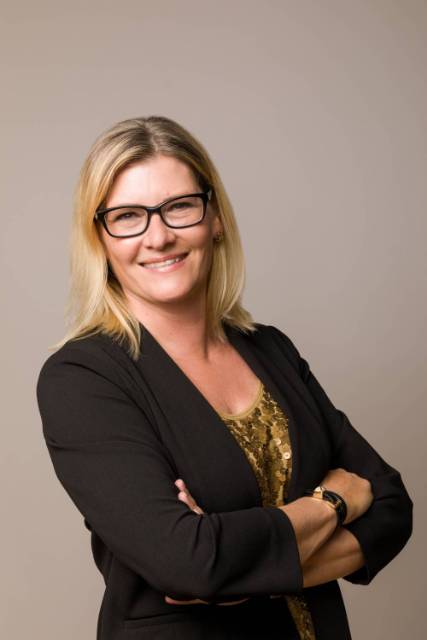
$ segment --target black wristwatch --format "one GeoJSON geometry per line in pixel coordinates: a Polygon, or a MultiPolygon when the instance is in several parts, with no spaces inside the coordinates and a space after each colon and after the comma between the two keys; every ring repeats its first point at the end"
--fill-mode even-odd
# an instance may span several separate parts
{"type": "Polygon", "coordinates": [[[305,491],[303,495],[307,495],[315,498],[324,500],[331,504],[335,510],[337,515],[337,524],[342,525],[347,515],[347,506],[343,498],[338,494],[330,490],[326,489],[326,487],[322,485],[318,485],[314,490],[305,491]]]}

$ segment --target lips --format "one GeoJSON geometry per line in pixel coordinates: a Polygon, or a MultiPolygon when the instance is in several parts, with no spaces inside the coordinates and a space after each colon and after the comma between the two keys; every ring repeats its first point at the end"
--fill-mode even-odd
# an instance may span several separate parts
{"type": "Polygon", "coordinates": [[[175,254],[170,255],[157,259],[151,261],[141,262],[140,265],[144,266],[148,264],[154,264],[164,262],[168,260],[184,257],[188,256],[188,252],[183,253],[175,254]]]}

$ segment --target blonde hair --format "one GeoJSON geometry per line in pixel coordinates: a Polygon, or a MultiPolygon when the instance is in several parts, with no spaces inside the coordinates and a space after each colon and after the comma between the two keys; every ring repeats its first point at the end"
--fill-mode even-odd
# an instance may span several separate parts
{"type": "Polygon", "coordinates": [[[207,330],[210,337],[225,341],[226,337],[221,322],[240,328],[245,332],[256,330],[252,315],[241,305],[241,297],[245,284],[245,265],[242,245],[232,206],[216,169],[206,150],[188,131],[176,122],[162,115],[128,119],[119,122],[101,134],[94,142],[82,166],[74,197],[74,208],[70,241],[70,287],[65,313],[69,327],[64,338],[49,349],[58,349],[70,340],[76,340],[99,332],[107,334],[120,342],[127,342],[129,355],[135,360],[140,356],[141,334],[139,321],[127,307],[124,292],[109,266],[94,218],[97,209],[104,206],[117,174],[130,164],[147,159],[159,154],[171,156],[187,164],[194,174],[202,189],[212,188],[211,204],[222,222],[224,234],[222,241],[215,244],[207,290],[207,330]]]}

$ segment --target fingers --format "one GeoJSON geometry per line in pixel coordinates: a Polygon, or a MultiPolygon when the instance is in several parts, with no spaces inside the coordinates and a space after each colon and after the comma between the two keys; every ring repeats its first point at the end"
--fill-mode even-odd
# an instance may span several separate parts
{"type": "Polygon", "coordinates": [[[248,600],[250,598],[246,598],[239,600],[235,601],[219,603],[215,603],[219,606],[227,606],[232,605],[239,604],[248,600]]]}
{"type": "Polygon", "coordinates": [[[199,603],[210,604],[210,602],[199,599],[185,600],[175,600],[167,596],[165,596],[165,601],[169,604],[182,605],[186,605],[199,603]]]}
{"type": "MultiPolygon", "coordinates": [[[[213,604],[210,602],[199,599],[185,600],[175,600],[169,597],[170,596],[165,596],[165,600],[168,604],[183,605],[202,603],[205,604],[213,604]]],[[[250,598],[245,598],[240,600],[227,602],[223,602],[213,603],[219,606],[227,606],[232,605],[239,604],[248,600],[250,598]]],[[[281,596],[276,596],[279,597],[281,596]]]]}
{"type": "Polygon", "coordinates": [[[178,496],[179,499],[184,502],[195,512],[201,515],[205,512],[199,507],[187,489],[183,480],[181,479],[177,479],[174,484],[180,489],[178,496]]]}

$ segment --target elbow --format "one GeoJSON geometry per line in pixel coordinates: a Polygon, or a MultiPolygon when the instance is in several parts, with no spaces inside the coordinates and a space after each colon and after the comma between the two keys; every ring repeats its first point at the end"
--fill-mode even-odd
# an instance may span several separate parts
{"type": "Polygon", "coordinates": [[[404,488],[397,497],[378,501],[362,516],[346,526],[358,539],[365,559],[364,566],[352,573],[342,577],[348,582],[361,585],[369,585],[378,573],[383,569],[402,551],[412,534],[413,528],[413,502],[404,488]]]}
{"type": "Polygon", "coordinates": [[[390,530],[390,543],[394,545],[394,552],[393,557],[399,553],[405,546],[412,534],[413,530],[413,502],[401,480],[400,482],[400,490],[390,505],[390,514],[388,519],[388,523],[390,530]]]}
{"type": "Polygon", "coordinates": [[[388,516],[381,525],[381,534],[378,538],[378,544],[373,545],[376,552],[376,559],[371,558],[373,570],[368,572],[370,575],[367,584],[371,582],[373,578],[403,550],[411,536],[413,531],[413,503],[405,489],[395,501],[389,511],[388,516]]]}
{"type": "Polygon", "coordinates": [[[383,496],[379,495],[378,500],[374,501],[373,510],[378,536],[384,545],[384,551],[389,560],[393,559],[405,546],[412,534],[413,530],[413,502],[408,492],[399,472],[396,472],[392,478],[393,482],[393,486],[389,494],[383,496]]]}
{"type": "Polygon", "coordinates": [[[406,494],[401,501],[400,508],[401,517],[400,536],[400,546],[399,551],[404,548],[406,544],[411,536],[413,531],[413,502],[407,493],[406,494]]]}

